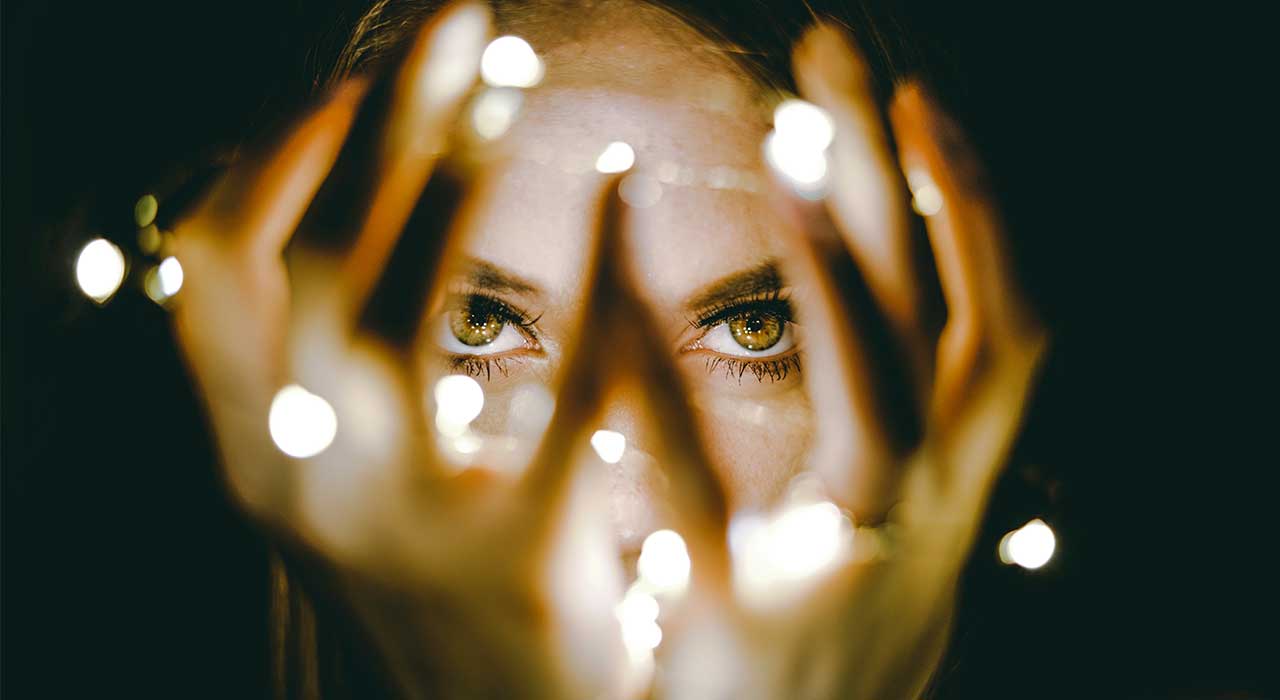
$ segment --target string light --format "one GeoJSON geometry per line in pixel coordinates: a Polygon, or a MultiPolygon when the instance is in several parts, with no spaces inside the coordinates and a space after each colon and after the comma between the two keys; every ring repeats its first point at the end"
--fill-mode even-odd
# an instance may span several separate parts
{"type": "Polygon", "coordinates": [[[671,594],[682,593],[688,585],[691,571],[691,561],[684,539],[677,533],[668,529],[652,532],[643,542],[641,552],[637,562],[637,572],[642,580],[656,592],[671,594]]]}
{"type": "Polygon", "coordinates": [[[183,268],[175,257],[171,256],[162,261],[158,266],[149,270],[144,281],[144,290],[148,297],[157,303],[163,303],[172,297],[181,289],[184,279],[183,268]]]}
{"type": "Polygon", "coordinates": [[[824,110],[803,100],[791,99],[783,102],[774,110],[774,129],[766,138],[764,146],[766,160],[773,168],[790,182],[797,193],[806,198],[817,199],[824,195],[828,167],[826,151],[834,136],[834,124],[824,110]]]}
{"type": "Polygon", "coordinates": [[[478,136],[486,140],[497,139],[509,130],[518,115],[523,102],[523,92],[514,88],[503,87],[486,89],[476,100],[472,108],[472,125],[478,136]]]}
{"type": "Polygon", "coordinates": [[[626,439],[624,435],[615,431],[607,430],[596,430],[589,441],[591,445],[599,457],[604,461],[614,465],[620,461],[626,449],[626,439]]]}
{"type": "Polygon", "coordinates": [[[117,291],[123,280],[126,266],[124,255],[117,246],[103,238],[97,238],[86,245],[78,256],[75,270],[77,282],[82,292],[87,296],[100,304],[105,302],[117,291]]]}
{"type": "Polygon", "coordinates": [[[999,543],[998,552],[1001,561],[1007,564],[1013,564],[1032,570],[1042,567],[1052,558],[1056,547],[1056,538],[1051,528],[1042,520],[1038,518],[1032,520],[1020,528],[1006,534],[999,543]]]}
{"type": "Polygon", "coordinates": [[[444,435],[455,438],[463,435],[472,421],[478,417],[484,406],[484,392],[480,385],[473,378],[463,375],[450,375],[439,379],[434,388],[434,397],[436,404],[436,414],[435,421],[437,429],[444,435]]]}
{"type": "Polygon", "coordinates": [[[269,413],[269,432],[276,446],[287,455],[298,458],[308,458],[323,452],[334,440],[337,430],[337,417],[333,409],[325,399],[293,383],[283,388],[273,398],[269,413]]]}
{"type": "Polygon", "coordinates": [[[772,515],[740,514],[731,521],[729,535],[733,559],[734,585],[741,599],[751,605],[762,606],[786,601],[851,555],[854,530],[852,523],[836,505],[828,501],[789,504],[772,515]]]}
{"type": "Polygon", "coordinates": [[[535,86],[541,81],[544,71],[542,63],[527,41],[517,36],[507,35],[493,40],[485,49],[481,57],[481,78],[491,87],[510,87],[527,88],[535,86]]]}
{"type": "Polygon", "coordinates": [[[941,211],[944,201],[941,191],[927,172],[920,170],[912,170],[907,173],[908,185],[912,193],[912,208],[922,216],[933,216],[941,211]]]}
{"type": "Polygon", "coordinates": [[[595,168],[598,172],[606,174],[621,173],[631,168],[635,161],[635,152],[629,144],[619,141],[615,141],[608,144],[596,159],[595,168]]]}

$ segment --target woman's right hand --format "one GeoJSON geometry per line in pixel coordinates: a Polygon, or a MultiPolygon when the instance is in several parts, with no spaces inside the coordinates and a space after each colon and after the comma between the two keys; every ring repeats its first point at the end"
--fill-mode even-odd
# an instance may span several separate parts
{"type": "MultiPolygon", "coordinates": [[[[435,378],[393,343],[369,329],[364,312],[382,279],[402,230],[422,218],[419,201],[474,80],[490,32],[488,10],[479,3],[455,3],[422,28],[400,65],[371,85],[353,78],[270,148],[241,159],[175,229],[175,246],[187,280],[173,307],[174,330],[209,413],[230,490],[246,510],[306,561],[319,561],[375,641],[410,696],[616,696],[624,673],[625,654],[612,610],[622,591],[608,514],[591,475],[572,468],[598,405],[598,373],[585,371],[557,388],[556,410],[527,468],[518,476],[471,470],[460,475],[444,460],[428,407],[435,378]],[[268,426],[277,392],[294,383],[329,402],[338,424],[332,444],[315,456],[290,458],[274,445],[268,426]]],[[[435,272],[430,258],[421,260],[422,298],[407,300],[421,320],[435,272]]],[[[587,366],[599,360],[585,342],[578,350],[587,366]]],[[[428,212],[426,218],[447,219],[447,212],[428,212]]]]}

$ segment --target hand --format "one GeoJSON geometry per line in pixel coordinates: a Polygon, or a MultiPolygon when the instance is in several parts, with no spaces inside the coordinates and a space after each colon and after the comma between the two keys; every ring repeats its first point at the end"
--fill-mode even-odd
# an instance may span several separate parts
{"type": "MultiPolygon", "coordinates": [[[[797,213],[796,255],[783,262],[805,330],[806,362],[825,371],[806,373],[819,427],[810,467],[828,497],[860,523],[884,526],[844,534],[823,565],[801,580],[763,576],[752,568],[750,543],[735,546],[732,585],[707,584],[692,591],[677,632],[661,649],[666,670],[662,696],[676,698],[916,698],[923,691],[946,644],[958,575],[968,555],[991,488],[1014,439],[1046,342],[1046,333],[1016,287],[997,210],[982,186],[980,167],[955,128],[917,85],[899,87],[890,114],[898,151],[895,158],[871,93],[869,72],[841,31],[819,25],[798,44],[793,63],[802,95],[826,110],[836,125],[826,206],[789,198],[784,205],[797,213]],[[874,318],[882,318],[899,348],[910,379],[896,394],[914,397],[922,437],[908,448],[900,448],[885,407],[884,377],[861,330],[874,318]],[[923,211],[947,312],[941,334],[932,333],[920,290],[926,288],[913,260],[906,179],[923,211]],[[855,265],[875,308],[860,307],[835,271],[855,265]]],[[[810,490],[800,500],[830,513],[810,490]]],[[[798,537],[791,547],[814,547],[813,538],[798,537]]]]}
{"type": "MultiPolygon", "coordinates": [[[[328,103],[297,123],[278,143],[239,162],[176,229],[177,254],[186,269],[186,284],[172,314],[176,335],[205,400],[232,494],[300,560],[316,563],[366,627],[410,697],[614,696],[621,681],[624,652],[612,610],[621,588],[607,511],[591,476],[570,468],[599,399],[593,372],[558,386],[560,398],[544,439],[522,476],[451,469],[423,403],[436,379],[367,322],[368,300],[386,283],[392,251],[405,228],[420,236],[424,220],[445,229],[449,211],[420,209],[420,197],[448,143],[446,138],[473,82],[490,26],[483,5],[463,3],[442,11],[422,30],[398,67],[370,86],[358,78],[341,87],[328,103]],[[323,399],[336,411],[337,435],[322,452],[289,458],[274,445],[267,429],[276,392],[292,383],[323,399]]],[[[433,285],[433,255],[417,261],[422,292],[403,316],[418,321],[433,285]]],[[[426,241],[443,248],[444,235],[426,241]]]]}

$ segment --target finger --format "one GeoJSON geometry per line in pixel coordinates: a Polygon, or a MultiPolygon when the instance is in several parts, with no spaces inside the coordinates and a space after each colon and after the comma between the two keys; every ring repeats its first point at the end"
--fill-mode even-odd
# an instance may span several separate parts
{"type": "Polygon", "coordinates": [[[984,182],[983,169],[952,121],[935,108],[931,100],[917,84],[908,84],[898,90],[890,113],[899,139],[900,160],[927,221],[927,228],[947,308],[947,322],[938,349],[937,377],[932,401],[935,414],[945,417],[955,411],[979,371],[990,367],[1000,354],[1038,352],[1044,333],[1020,291],[1003,235],[1003,223],[984,182]]]}
{"type": "Polygon", "coordinates": [[[302,247],[341,261],[338,280],[351,321],[363,307],[441,154],[447,149],[447,133],[478,72],[479,58],[490,32],[487,6],[473,2],[458,2],[439,13],[419,31],[399,65],[375,83],[332,172],[303,224],[302,247]]]}
{"type": "Polygon", "coordinates": [[[915,263],[906,193],[874,94],[870,70],[844,30],[824,22],[810,29],[797,45],[793,57],[793,69],[802,96],[826,110],[835,125],[834,139],[829,150],[830,186],[827,200],[837,226],[876,300],[901,340],[918,358],[923,356],[924,345],[920,318],[922,295],[915,263]]]}
{"type": "Polygon", "coordinates": [[[356,78],[343,83],[326,103],[299,121],[275,144],[249,156],[220,179],[208,195],[180,228],[182,235],[207,233],[217,238],[220,245],[272,257],[277,256],[296,227],[333,164],[353,121],[357,108],[367,89],[366,81],[356,78]]]}
{"type": "MultiPolygon", "coordinates": [[[[873,347],[861,330],[871,325],[869,315],[850,302],[869,295],[856,289],[859,276],[823,206],[801,201],[779,186],[774,193],[782,209],[791,215],[790,239],[792,244],[781,261],[783,274],[793,290],[790,298],[802,330],[806,370],[803,374],[817,424],[811,459],[813,469],[822,476],[831,496],[863,522],[879,520],[892,504],[896,475],[888,417],[876,389],[887,382],[874,371],[873,347]]],[[[912,396],[908,390],[900,390],[903,397],[912,396]]]]}

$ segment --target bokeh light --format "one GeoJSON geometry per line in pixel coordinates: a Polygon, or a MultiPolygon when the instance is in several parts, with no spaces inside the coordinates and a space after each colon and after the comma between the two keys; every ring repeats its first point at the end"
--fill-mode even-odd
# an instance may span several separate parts
{"type": "Polygon", "coordinates": [[[459,437],[465,433],[469,425],[482,411],[485,399],[482,387],[473,378],[463,375],[450,375],[439,379],[434,388],[434,397],[436,404],[436,427],[442,434],[452,437],[459,437]]]}
{"type": "Polygon", "coordinates": [[[590,439],[591,445],[599,457],[604,461],[614,465],[620,461],[626,449],[626,439],[624,435],[615,431],[607,430],[596,430],[590,439]]]}
{"type": "Polygon", "coordinates": [[[630,206],[636,208],[645,208],[653,206],[661,199],[663,192],[662,186],[656,178],[643,173],[631,173],[625,177],[619,185],[619,197],[630,206]]]}
{"type": "Polygon", "coordinates": [[[851,555],[854,530],[851,520],[835,505],[827,500],[814,503],[791,504],[771,515],[743,514],[734,517],[730,525],[730,548],[733,556],[735,588],[743,601],[758,606],[786,600],[851,555]]]}
{"type": "Polygon", "coordinates": [[[812,151],[823,151],[831,144],[835,133],[833,120],[823,109],[809,102],[798,99],[788,99],[779,104],[774,111],[774,128],[788,144],[794,147],[812,151]]]}
{"type": "Polygon", "coordinates": [[[126,265],[124,255],[118,247],[103,238],[98,238],[87,244],[81,251],[78,257],[75,270],[77,282],[82,292],[98,303],[103,303],[115,293],[122,283],[125,273],[126,265]]]}
{"type": "Polygon", "coordinates": [[[324,451],[334,440],[337,430],[337,417],[333,409],[325,399],[308,391],[299,385],[293,384],[282,388],[273,399],[269,413],[269,432],[276,446],[287,455],[298,458],[312,457],[324,451]]]}
{"type": "Polygon", "coordinates": [[[1056,538],[1051,528],[1042,520],[1038,518],[1032,520],[1020,528],[1006,534],[999,543],[998,552],[1000,559],[1007,564],[1015,564],[1027,569],[1037,569],[1045,565],[1052,557],[1056,548],[1056,538]]]}
{"type": "Polygon", "coordinates": [[[912,206],[915,211],[923,216],[933,216],[940,212],[944,203],[941,191],[930,176],[924,170],[913,170],[907,173],[908,185],[912,193],[912,206]]]}
{"type": "Polygon", "coordinates": [[[506,87],[486,89],[475,101],[471,110],[472,125],[477,135],[486,140],[496,139],[505,134],[516,120],[523,102],[523,92],[517,89],[506,87]]]}
{"type": "Polygon", "coordinates": [[[640,556],[637,562],[637,571],[641,579],[656,592],[672,594],[683,592],[689,583],[691,568],[691,561],[684,539],[677,533],[668,529],[652,532],[643,542],[640,556]]]}
{"type": "Polygon", "coordinates": [[[482,78],[489,86],[528,88],[536,85],[542,80],[544,69],[542,63],[527,41],[519,37],[508,35],[493,40],[485,49],[481,57],[480,69],[482,78]]]}
{"type": "Polygon", "coordinates": [[[158,201],[154,195],[146,194],[140,198],[135,204],[134,214],[136,225],[140,228],[144,228],[153,224],[158,212],[158,201]]]}
{"type": "Polygon", "coordinates": [[[812,199],[820,198],[824,194],[828,170],[826,151],[834,136],[833,122],[825,111],[815,105],[801,100],[791,99],[783,102],[774,110],[774,129],[766,138],[764,146],[766,160],[778,173],[788,180],[799,195],[812,199]]]}
{"type": "Polygon", "coordinates": [[[624,172],[632,167],[635,161],[635,153],[631,146],[624,142],[616,141],[608,144],[596,159],[595,168],[600,173],[608,174],[624,172]]]}

